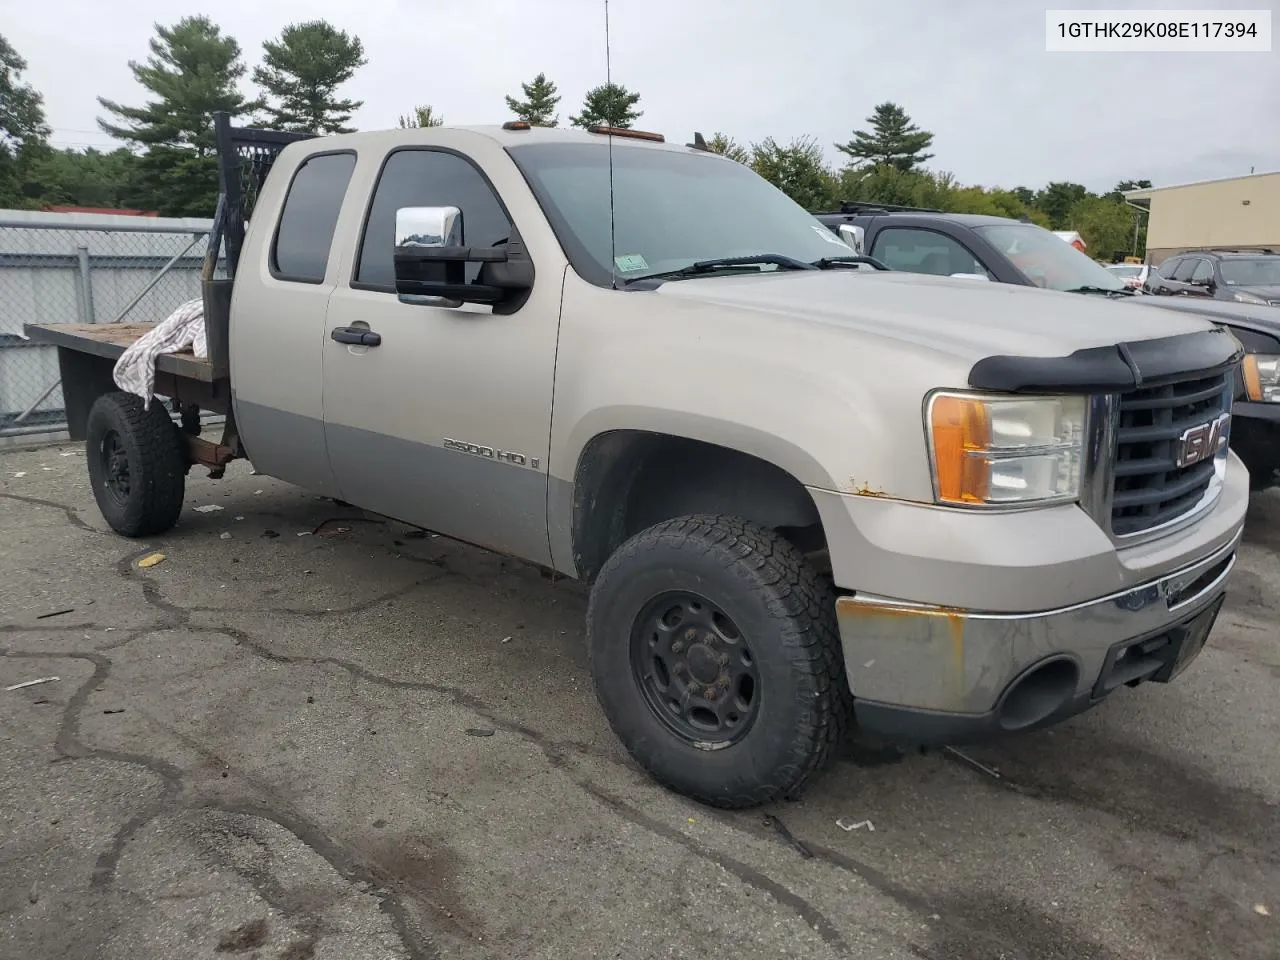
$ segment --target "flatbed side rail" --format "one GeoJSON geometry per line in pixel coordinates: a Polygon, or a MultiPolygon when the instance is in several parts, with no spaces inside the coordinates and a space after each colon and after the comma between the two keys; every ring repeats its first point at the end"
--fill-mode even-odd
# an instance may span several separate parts
{"type": "Polygon", "coordinates": [[[225,244],[227,276],[234,279],[245,234],[245,227],[266,177],[279,154],[289,143],[314,138],[317,134],[232,126],[229,113],[219,111],[213,114],[217,149],[220,193],[210,245],[209,257],[216,259],[220,241],[225,244]]]}

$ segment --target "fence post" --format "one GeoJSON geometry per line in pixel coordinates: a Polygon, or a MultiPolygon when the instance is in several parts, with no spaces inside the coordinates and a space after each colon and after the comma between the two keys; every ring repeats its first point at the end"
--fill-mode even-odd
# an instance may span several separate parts
{"type": "Polygon", "coordinates": [[[78,259],[78,276],[82,302],[84,322],[91,325],[96,322],[93,297],[91,264],[88,245],[81,245],[77,247],[78,259]]]}

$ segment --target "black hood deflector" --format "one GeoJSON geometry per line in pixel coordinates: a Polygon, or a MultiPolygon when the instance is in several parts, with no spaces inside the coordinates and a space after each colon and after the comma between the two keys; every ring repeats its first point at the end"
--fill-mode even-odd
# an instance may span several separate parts
{"type": "Polygon", "coordinates": [[[992,356],[978,361],[970,370],[969,385],[977,389],[1017,393],[1117,393],[1176,379],[1226,373],[1239,363],[1243,355],[1243,347],[1227,330],[1215,329],[1170,337],[1082,349],[1067,356],[1042,357],[992,356]]]}

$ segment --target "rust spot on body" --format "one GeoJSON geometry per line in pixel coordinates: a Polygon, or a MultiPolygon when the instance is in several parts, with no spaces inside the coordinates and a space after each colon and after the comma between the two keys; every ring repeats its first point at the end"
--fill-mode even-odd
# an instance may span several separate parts
{"type": "Polygon", "coordinates": [[[885,491],[874,489],[867,482],[860,482],[851,478],[849,492],[856,496],[881,497],[885,497],[889,496],[885,491]]]}

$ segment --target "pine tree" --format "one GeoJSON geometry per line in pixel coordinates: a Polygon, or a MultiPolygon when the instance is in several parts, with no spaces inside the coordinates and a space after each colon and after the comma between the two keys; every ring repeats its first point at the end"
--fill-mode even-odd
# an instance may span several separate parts
{"type": "Polygon", "coordinates": [[[434,113],[432,105],[416,106],[410,115],[403,115],[399,117],[398,122],[399,127],[404,129],[413,128],[423,128],[443,126],[443,117],[434,113]]]}
{"type": "Polygon", "coordinates": [[[873,131],[855,131],[853,140],[844,144],[835,144],[838,149],[855,160],[868,161],[876,166],[887,165],[903,171],[911,171],[934,156],[925,152],[933,142],[933,133],[919,130],[900,106],[889,101],[876,106],[872,116],[867,119],[873,131]]]}
{"type": "Polygon", "coordinates": [[[137,81],[157,98],[140,107],[130,107],[99,97],[100,106],[123,121],[118,124],[98,119],[101,129],[113,136],[144,148],[138,164],[139,185],[149,208],[174,216],[212,216],[219,189],[212,113],[224,110],[234,118],[253,112],[262,104],[248,100],[237,90],[237,81],[246,73],[238,43],[203,15],[185,17],[171,27],[156,25],[157,36],[150,41],[151,54],[145,63],[128,63],[137,81]]]}
{"type": "Polygon", "coordinates": [[[284,130],[324,134],[353,132],[348,122],[364,101],[336,98],[337,89],[352,78],[356,70],[367,63],[361,41],[323,20],[318,20],[285,26],[277,40],[264,42],[264,63],[253,71],[253,79],[262,88],[267,100],[266,110],[273,126],[284,130]]]}
{"type": "Polygon", "coordinates": [[[592,89],[586,94],[582,110],[578,116],[569,118],[571,125],[584,128],[598,123],[618,128],[628,128],[644,113],[634,109],[640,98],[639,94],[628,91],[626,87],[618,84],[608,83],[592,89]]]}
{"type": "Polygon", "coordinates": [[[30,175],[30,169],[40,156],[48,152],[46,141],[49,131],[46,123],[41,94],[22,80],[21,75],[27,68],[27,63],[4,38],[0,35],[0,207],[28,206],[31,202],[25,191],[30,175]]]}
{"type": "Polygon", "coordinates": [[[561,98],[554,83],[547,80],[544,73],[540,73],[529,83],[522,83],[521,88],[525,98],[522,102],[509,95],[505,97],[507,106],[517,118],[534,126],[545,127],[557,127],[559,117],[554,111],[561,98]]]}

